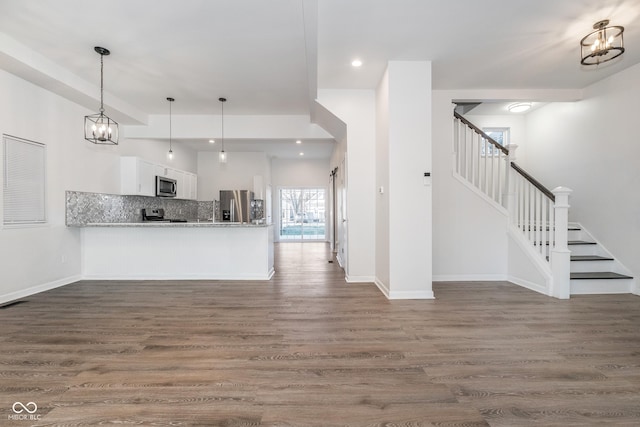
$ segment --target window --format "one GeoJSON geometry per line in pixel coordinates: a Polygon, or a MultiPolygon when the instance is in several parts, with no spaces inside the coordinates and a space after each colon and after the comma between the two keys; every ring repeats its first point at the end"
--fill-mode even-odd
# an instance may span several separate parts
{"type": "MultiPolygon", "coordinates": [[[[483,128],[483,131],[490,137],[501,145],[501,146],[506,147],[509,143],[509,132],[510,128],[497,128],[493,127],[491,128],[483,128]]],[[[500,150],[496,149],[491,143],[488,143],[488,156],[499,156],[500,150]]],[[[482,152],[482,156],[485,156],[485,141],[483,140],[482,152]]]]}
{"type": "Polygon", "coordinates": [[[280,190],[280,228],[279,232],[280,240],[325,240],[325,189],[321,188],[290,188],[280,190]]]}
{"type": "Polygon", "coordinates": [[[4,225],[16,225],[41,224],[46,222],[46,213],[45,204],[46,199],[45,172],[45,145],[15,137],[3,135],[3,219],[4,225]]]}

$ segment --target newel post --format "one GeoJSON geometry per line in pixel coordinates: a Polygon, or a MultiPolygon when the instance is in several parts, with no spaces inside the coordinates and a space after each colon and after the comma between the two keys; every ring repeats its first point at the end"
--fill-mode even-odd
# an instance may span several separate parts
{"type": "Polygon", "coordinates": [[[551,252],[552,286],[551,295],[557,298],[564,299],[570,298],[570,257],[571,253],[568,247],[568,223],[569,197],[572,192],[571,189],[564,187],[558,187],[551,191],[555,196],[554,213],[555,219],[554,242],[554,246],[551,252]]]}
{"type": "Polygon", "coordinates": [[[515,182],[512,182],[511,177],[511,163],[516,160],[516,151],[519,145],[515,144],[507,144],[508,154],[506,157],[505,176],[503,199],[504,206],[507,210],[511,221],[515,222],[514,214],[515,202],[515,182]]]}

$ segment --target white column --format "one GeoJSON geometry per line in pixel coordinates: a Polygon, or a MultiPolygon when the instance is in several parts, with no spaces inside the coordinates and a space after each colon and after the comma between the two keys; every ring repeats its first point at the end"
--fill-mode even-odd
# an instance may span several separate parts
{"type": "Polygon", "coordinates": [[[552,190],[555,196],[554,213],[555,211],[555,243],[550,256],[553,283],[552,284],[551,295],[557,298],[564,299],[570,298],[570,260],[571,252],[568,248],[568,221],[569,197],[572,192],[571,189],[564,187],[558,187],[552,190]]]}
{"type": "Polygon", "coordinates": [[[431,105],[431,63],[426,61],[391,61],[388,65],[388,155],[387,159],[389,179],[388,195],[389,199],[389,283],[388,296],[392,299],[412,299],[433,298],[432,285],[432,191],[431,180],[439,177],[430,177],[425,181],[425,173],[431,173],[432,118],[431,105]]]}

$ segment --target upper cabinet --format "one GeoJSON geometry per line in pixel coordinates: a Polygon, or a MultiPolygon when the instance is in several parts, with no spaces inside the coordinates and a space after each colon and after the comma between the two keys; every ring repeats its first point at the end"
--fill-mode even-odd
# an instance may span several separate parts
{"type": "Polygon", "coordinates": [[[132,195],[155,196],[155,181],[156,169],[154,164],[141,159],[137,157],[121,157],[121,194],[126,195],[132,195]]]}
{"type": "Polygon", "coordinates": [[[155,188],[156,176],[162,176],[176,180],[177,186],[177,199],[197,200],[197,175],[190,172],[180,170],[149,162],[138,157],[124,156],[121,159],[121,194],[126,195],[132,195],[155,196],[155,188]]]}
{"type": "Polygon", "coordinates": [[[179,197],[181,193],[184,197],[182,198],[193,200],[197,200],[197,175],[189,172],[184,172],[183,185],[178,187],[179,197]]]}

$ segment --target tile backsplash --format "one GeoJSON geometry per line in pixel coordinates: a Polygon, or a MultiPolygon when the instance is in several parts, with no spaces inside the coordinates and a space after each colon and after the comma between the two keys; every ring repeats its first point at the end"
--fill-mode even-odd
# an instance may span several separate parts
{"type": "Polygon", "coordinates": [[[205,201],[183,200],[143,196],[119,195],[70,191],[66,191],[66,226],[80,226],[90,223],[133,223],[142,221],[141,209],[164,208],[166,218],[178,218],[192,220],[210,220],[213,216],[213,201],[205,201]]]}

